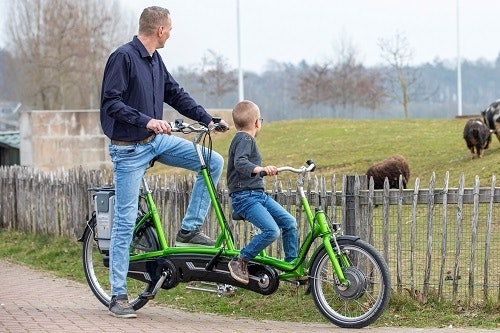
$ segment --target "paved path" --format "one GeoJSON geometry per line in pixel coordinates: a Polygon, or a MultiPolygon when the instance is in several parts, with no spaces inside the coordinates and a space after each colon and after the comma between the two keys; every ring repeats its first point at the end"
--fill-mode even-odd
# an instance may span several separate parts
{"type": "MultiPolygon", "coordinates": [[[[155,305],[154,300],[138,311],[138,319],[121,319],[110,316],[105,307],[101,305],[93,295],[87,285],[55,277],[45,272],[35,271],[26,267],[0,260],[0,332],[135,332],[208,332],[254,333],[265,332],[277,333],[284,332],[302,332],[306,333],[325,332],[343,332],[348,331],[329,324],[309,324],[269,321],[259,321],[248,319],[236,319],[213,315],[192,313],[155,305]]],[[[364,331],[372,333],[431,332],[476,333],[493,331],[477,329],[423,329],[401,328],[366,328],[358,331],[364,331]]]]}

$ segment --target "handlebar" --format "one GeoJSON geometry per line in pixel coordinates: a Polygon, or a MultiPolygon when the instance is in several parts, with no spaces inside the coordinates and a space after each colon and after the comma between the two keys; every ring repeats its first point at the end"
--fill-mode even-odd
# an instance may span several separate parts
{"type": "MultiPolygon", "coordinates": [[[[309,160],[305,163],[309,166],[302,166],[299,168],[295,168],[288,166],[279,167],[278,169],[278,173],[282,171],[287,171],[295,173],[301,173],[312,172],[314,171],[316,167],[315,163],[311,160],[309,160]]],[[[267,172],[263,171],[262,171],[258,174],[263,177],[267,175],[267,172]]]]}
{"type": "MultiPolygon", "coordinates": [[[[198,155],[202,164],[203,164],[200,148],[198,146],[203,137],[207,136],[210,137],[210,132],[214,130],[217,131],[223,132],[229,129],[229,127],[221,124],[221,118],[212,117],[213,124],[210,126],[200,122],[197,122],[189,124],[184,122],[183,119],[177,119],[172,122],[167,122],[171,129],[171,132],[180,132],[186,134],[193,133],[197,133],[193,139],[193,142],[198,152],[198,155]]],[[[149,167],[153,167],[155,162],[159,158],[156,155],[149,163],[149,167]]],[[[211,140],[209,140],[209,150],[211,150],[211,140]]]]}
{"type": "Polygon", "coordinates": [[[192,133],[199,133],[210,132],[214,130],[217,131],[225,131],[229,129],[228,127],[220,123],[221,119],[219,118],[212,118],[214,124],[209,126],[200,122],[190,124],[183,122],[183,119],[177,119],[172,122],[168,122],[172,132],[180,132],[185,134],[192,133]]]}

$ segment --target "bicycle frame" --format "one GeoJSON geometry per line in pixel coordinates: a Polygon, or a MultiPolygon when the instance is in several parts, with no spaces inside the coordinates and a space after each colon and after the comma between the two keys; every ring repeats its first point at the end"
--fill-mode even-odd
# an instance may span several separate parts
{"type": "MultiPolygon", "coordinates": [[[[263,295],[270,295],[278,289],[281,280],[300,285],[308,285],[305,294],[311,294],[317,308],[329,321],[341,327],[352,328],[362,328],[374,322],[384,311],[389,301],[391,288],[389,269],[383,257],[373,246],[356,236],[343,235],[337,224],[330,224],[322,207],[311,208],[303,189],[304,177],[316,167],[312,161],[297,169],[290,167],[277,168],[279,172],[286,171],[297,173],[297,192],[309,226],[309,231],[300,245],[298,257],[290,263],[268,255],[264,249],[248,264],[249,281],[245,284],[233,279],[228,264],[241,251],[235,247],[234,238],[220,202],[207,164],[208,158],[205,150],[205,142],[200,143],[207,135],[210,140],[210,131],[217,129],[218,123],[210,127],[201,124],[197,127],[178,120],[171,124],[172,130],[187,133],[195,133],[193,144],[200,161],[200,171],[207,189],[220,230],[213,247],[172,247],[168,245],[159,214],[145,176],[142,180],[143,188],[138,208],[140,213],[135,228],[131,248],[127,287],[130,305],[137,311],[153,298],[159,290],[175,288],[180,282],[197,281],[217,285],[215,290],[187,285],[189,289],[215,292],[220,296],[233,294],[237,286],[263,295]],[[309,253],[313,244],[320,236],[322,242],[316,246],[313,253],[309,253]]],[[[114,188],[102,187],[89,190],[101,192],[94,197],[96,209],[88,219],[86,228],[80,240],[83,244],[82,258],[85,275],[91,289],[100,302],[109,308],[112,298],[109,287],[109,230],[112,216],[109,208],[113,203],[114,188]]],[[[207,146],[211,149],[211,140],[207,146]]]]}
{"type": "MultiPolygon", "coordinates": [[[[234,239],[224,214],[223,209],[216,195],[216,189],[206,164],[202,151],[202,147],[200,143],[203,133],[197,133],[192,141],[200,161],[200,170],[210,197],[213,208],[221,231],[216,240],[215,247],[211,248],[203,247],[169,247],[162,226],[160,216],[145,178],[143,176],[143,194],[147,202],[148,210],[136,225],[136,230],[151,217],[157,235],[160,247],[158,251],[149,252],[133,255],[129,258],[131,262],[176,254],[197,254],[218,255],[233,257],[239,254],[239,250],[235,248],[234,239]]],[[[278,275],[278,279],[287,279],[305,275],[306,269],[305,258],[316,238],[322,237],[325,248],[332,262],[337,278],[342,285],[349,285],[344,275],[341,266],[346,267],[350,266],[349,262],[341,252],[335,253],[331,242],[336,242],[336,237],[330,227],[325,214],[321,208],[316,208],[314,215],[303,189],[303,178],[307,172],[312,171],[307,168],[297,169],[286,167],[278,171],[293,171],[299,174],[297,182],[297,188],[299,192],[301,203],[306,215],[310,228],[304,240],[300,246],[297,259],[289,263],[262,253],[255,257],[252,261],[273,267],[284,272],[278,275]]]]}

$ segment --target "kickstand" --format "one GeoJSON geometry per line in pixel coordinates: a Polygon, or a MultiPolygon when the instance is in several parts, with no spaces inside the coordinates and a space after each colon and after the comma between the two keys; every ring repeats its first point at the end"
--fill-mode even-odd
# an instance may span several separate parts
{"type": "Polygon", "coordinates": [[[231,285],[227,284],[212,283],[202,282],[202,285],[204,285],[208,287],[212,287],[213,288],[208,288],[193,286],[186,286],[186,289],[201,291],[206,292],[217,293],[218,298],[219,297],[226,296],[232,296],[236,293],[237,288],[231,285]]]}

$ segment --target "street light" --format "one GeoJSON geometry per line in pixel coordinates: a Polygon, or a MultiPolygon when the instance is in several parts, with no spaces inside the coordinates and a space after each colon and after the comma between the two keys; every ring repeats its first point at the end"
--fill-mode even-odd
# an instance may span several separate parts
{"type": "Polygon", "coordinates": [[[457,9],[456,13],[457,17],[457,98],[458,112],[458,116],[462,116],[462,90],[461,69],[461,63],[460,48],[459,15],[459,0],[457,0],[457,9]]]}
{"type": "Polygon", "coordinates": [[[244,89],[243,76],[243,72],[241,62],[241,47],[240,38],[241,40],[240,31],[240,17],[239,0],[237,0],[237,41],[238,63],[238,95],[239,101],[245,100],[244,99],[244,89]]]}

